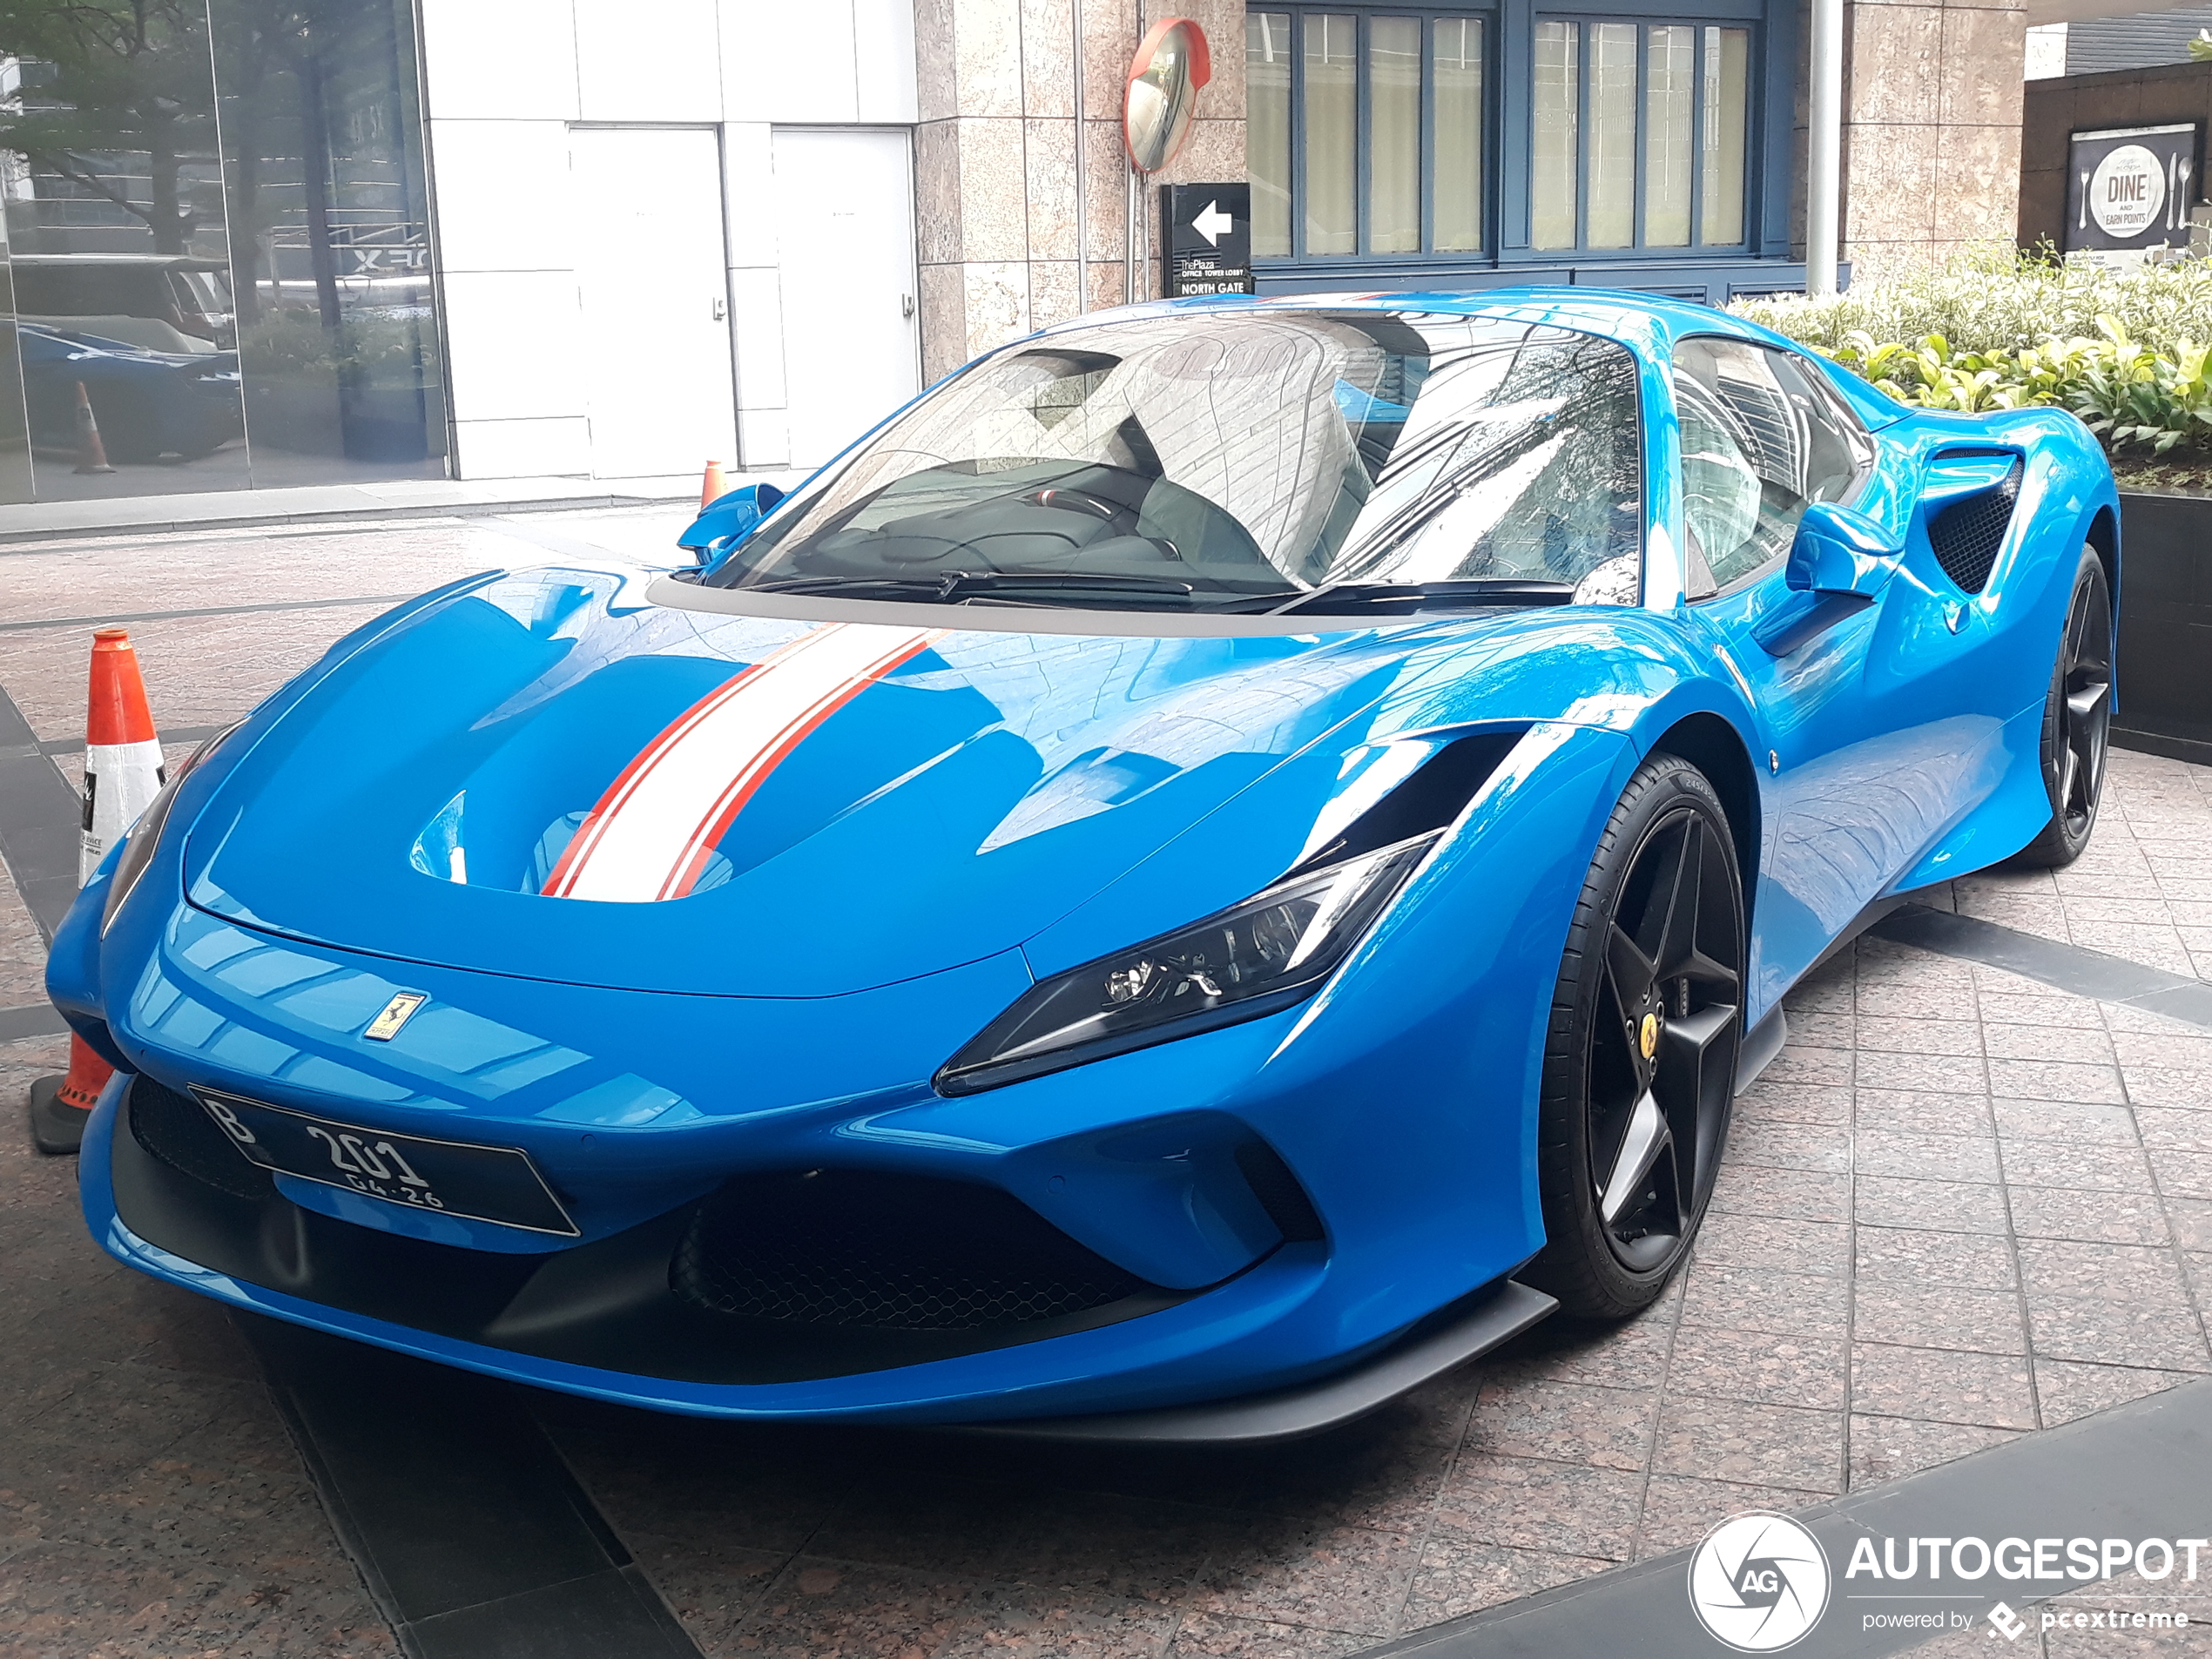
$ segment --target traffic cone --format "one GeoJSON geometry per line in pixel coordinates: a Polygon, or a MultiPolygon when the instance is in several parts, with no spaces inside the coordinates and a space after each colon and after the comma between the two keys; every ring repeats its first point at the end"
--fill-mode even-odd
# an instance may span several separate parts
{"type": "Polygon", "coordinates": [[[73,470],[78,475],[113,473],[115,469],[107,461],[94,412],[84,382],[75,382],[75,421],[78,436],[78,462],[73,470]]]}
{"type": "MultiPolygon", "coordinates": [[[[80,848],[80,886],[87,880],[108,850],[131,826],[163,786],[164,771],[158,742],[134,651],[123,628],[95,631],[90,678],[86,763],[80,848]]],[[[34,1140],[41,1151],[57,1155],[77,1152],[90,1111],[112,1069],[79,1038],[73,1037],[69,1074],[34,1080],[29,1109],[34,1140]]]]}
{"type": "Polygon", "coordinates": [[[96,630],[91,660],[80,860],[80,886],[86,882],[110,847],[123,836],[156,795],[165,780],[162,754],[135,654],[124,628],[96,630]]]}
{"type": "Polygon", "coordinates": [[[30,1116],[34,1141],[39,1151],[54,1156],[78,1153],[89,1115],[114,1069],[98,1056],[81,1037],[71,1035],[70,1069],[65,1076],[51,1076],[34,1080],[30,1089],[30,1116]]]}
{"type": "Polygon", "coordinates": [[[710,460],[705,464],[700,506],[703,510],[728,491],[723,464],[718,460],[710,460]]]}

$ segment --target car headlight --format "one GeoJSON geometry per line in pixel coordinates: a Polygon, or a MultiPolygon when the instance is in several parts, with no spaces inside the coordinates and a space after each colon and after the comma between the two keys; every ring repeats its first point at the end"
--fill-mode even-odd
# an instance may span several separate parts
{"type": "Polygon", "coordinates": [[[109,885],[101,924],[103,935],[152,860],[179,787],[188,775],[244,722],[239,721],[205,740],[181,762],[129,831],[109,885]]]}
{"type": "Polygon", "coordinates": [[[941,1095],[970,1094],[1274,1012],[1312,995],[1376,921],[1442,833],[1433,831],[1320,868],[1290,875],[1250,900],[1185,927],[1038,982],[948,1062],[934,1081],[941,1095]]]}

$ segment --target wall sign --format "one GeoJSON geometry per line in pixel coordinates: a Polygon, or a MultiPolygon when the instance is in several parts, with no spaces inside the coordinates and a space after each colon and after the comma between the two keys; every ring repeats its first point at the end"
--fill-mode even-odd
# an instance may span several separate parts
{"type": "Polygon", "coordinates": [[[2064,251],[2120,251],[2187,245],[2188,210],[2202,187],[2199,172],[2200,124],[2187,123],[2073,133],[2071,137],[2067,212],[2062,242],[2064,251]]]}
{"type": "Polygon", "coordinates": [[[1161,188],[1163,219],[1168,227],[1163,288],[1163,298],[1254,292],[1251,265],[1251,185],[1245,182],[1165,185],[1161,188]]]}

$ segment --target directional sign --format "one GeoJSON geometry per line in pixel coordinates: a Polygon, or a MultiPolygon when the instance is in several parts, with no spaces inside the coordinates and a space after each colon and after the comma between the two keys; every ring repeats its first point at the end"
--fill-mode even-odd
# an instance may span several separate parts
{"type": "Polygon", "coordinates": [[[1251,251],[1251,187],[1247,182],[1163,185],[1163,218],[1168,228],[1164,249],[1163,294],[1169,297],[1254,292],[1251,251]]]}

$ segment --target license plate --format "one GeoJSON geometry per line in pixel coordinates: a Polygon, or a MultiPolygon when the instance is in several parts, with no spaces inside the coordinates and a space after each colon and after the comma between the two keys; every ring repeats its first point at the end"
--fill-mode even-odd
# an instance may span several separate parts
{"type": "Polygon", "coordinates": [[[416,1209],[545,1233],[577,1238],[580,1233],[524,1151],[363,1128],[206,1089],[192,1090],[199,1102],[244,1155],[265,1169],[416,1209]]]}

